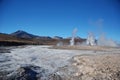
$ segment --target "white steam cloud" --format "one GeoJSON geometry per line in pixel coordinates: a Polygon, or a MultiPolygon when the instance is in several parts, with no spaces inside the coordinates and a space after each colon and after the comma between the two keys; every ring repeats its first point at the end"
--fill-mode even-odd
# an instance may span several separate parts
{"type": "Polygon", "coordinates": [[[88,32],[87,42],[86,40],[87,45],[91,45],[92,46],[96,45],[95,40],[94,34],[91,32],[89,34],[88,32]]]}
{"type": "Polygon", "coordinates": [[[72,33],[72,37],[70,41],[70,45],[73,46],[75,43],[74,39],[75,39],[77,31],[77,28],[75,28],[72,33]]]}
{"type": "Polygon", "coordinates": [[[106,35],[101,34],[103,35],[100,35],[99,39],[98,37],[97,45],[102,46],[106,46],[117,47],[118,46],[116,42],[111,39],[108,39],[104,36],[106,35]]]}

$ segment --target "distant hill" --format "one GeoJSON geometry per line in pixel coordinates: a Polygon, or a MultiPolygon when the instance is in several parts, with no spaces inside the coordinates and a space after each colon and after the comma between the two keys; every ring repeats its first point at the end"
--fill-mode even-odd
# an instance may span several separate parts
{"type": "Polygon", "coordinates": [[[63,37],[55,36],[54,35],[53,39],[59,39],[57,40],[62,39],[63,39],[63,37]]]}
{"type": "MultiPolygon", "coordinates": [[[[17,31],[10,34],[0,33],[0,46],[10,46],[25,45],[55,45],[59,42],[63,42],[63,44],[68,45],[69,45],[71,37],[70,39],[70,37],[68,38],[64,38],[57,36],[56,36],[52,38],[48,36],[40,36],[34,35],[24,31],[20,30],[17,31]]],[[[82,42],[86,40],[87,39],[83,39],[79,37],[76,37],[75,39],[75,43],[80,42],[82,42]]]]}
{"type": "Polygon", "coordinates": [[[20,30],[17,31],[12,33],[9,35],[15,36],[21,38],[35,38],[36,36],[28,33],[24,31],[20,30]]]}
{"type": "Polygon", "coordinates": [[[39,36],[31,34],[21,30],[19,30],[17,31],[12,33],[9,35],[15,36],[19,38],[23,38],[36,39],[51,39],[51,37],[47,36],[39,36]]]}
{"type": "MultiPolygon", "coordinates": [[[[84,39],[78,36],[76,36],[75,39],[84,39]]],[[[73,37],[68,37],[65,39],[71,39],[73,37]]]]}
{"type": "Polygon", "coordinates": [[[8,46],[21,45],[34,44],[36,44],[36,42],[35,42],[31,39],[24,39],[13,36],[8,34],[0,33],[0,46],[8,46]]]}

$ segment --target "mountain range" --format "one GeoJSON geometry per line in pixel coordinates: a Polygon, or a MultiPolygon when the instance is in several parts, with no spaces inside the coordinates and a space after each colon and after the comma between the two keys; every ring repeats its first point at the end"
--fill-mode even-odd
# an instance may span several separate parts
{"type": "MultiPolygon", "coordinates": [[[[0,33],[0,46],[12,46],[16,45],[14,46],[19,45],[55,45],[59,42],[63,42],[65,44],[69,44],[69,42],[71,38],[70,37],[66,38],[65,38],[58,36],[51,37],[47,36],[40,36],[32,34],[22,30],[19,30],[10,34],[0,33]]],[[[87,39],[83,39],[79,37],[76,37],[75,40],[77,42],[82,42],[86,40],[87,39]]]]}
{"type": "Polygon", "coordinates": [[[19,30],[15,32],[10,34],[10,35],[15,36],[20,38],[24,38],[33,39],[33,38],[36,39],[51,39],[51,37],[47,36],[39,36],[31,34],[21,30],[19,30]]]}

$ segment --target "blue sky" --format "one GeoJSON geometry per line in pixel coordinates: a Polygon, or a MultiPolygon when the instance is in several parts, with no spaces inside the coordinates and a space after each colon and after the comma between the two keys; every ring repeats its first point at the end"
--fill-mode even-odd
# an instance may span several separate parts
{"type": "Polygon", "coordinates": [[[120,41],[120,16],[120,1],[118,0],[0,0],[0,32],[5,33],[11,33],[16,31],[17,30],[23,30],[28,32],[34,34],[42,36],[58,36],[67,37],[71,36],[72,31],[75,27],[76,28],[78,29],[77,36],[79,36],[83,38],[86,38],[88,32],[92,32],[97,36],[102,33],[103,33],[109,38],[111,38],[115,40],[120,41]]]}

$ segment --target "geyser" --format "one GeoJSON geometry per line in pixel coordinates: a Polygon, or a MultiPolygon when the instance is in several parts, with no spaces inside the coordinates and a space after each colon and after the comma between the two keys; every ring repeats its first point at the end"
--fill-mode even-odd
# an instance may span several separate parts
{"type": "Polygon", "coordinates": [[[56,46],[63,46],[63,42],[61,41],[57,43],[56,46]]]}
{"type": "Polygon", "coordinates": [[[117,47],[118,46],[116,42],[111,39],[107,39],[103,33],[102,36],[101,34],[97,41],[97,45],[100,46],[106,46],[117,47]]]}
{"type": "Polygon", "coordinates": [[[92,46],[96,45],[95,40],[95,38],[92,32],[89,32],[88,35],[87,39],[86,44],[92,46]]]}
{"type": "Polygon", "coordinates": [[[88,33],[88,38],[87,36],[86,44],[92,46],[96,45],[99,46],[104,46],[117,47],[118,46],[116,42],[111,39],[108,39],[104,36],[106,35],[101,34],[103,35],[100,35],[98,39],[96,40],[93,33],[89,32],[91,33],[88,33]]]}
{"type": "Polygon", "coordinates": [[[73,46],[75,43],[74,39],[75,39],[77,31],[77,28],[75,28],[72,33],[72,37],[70,41],[70,45],[73,46]]]}

